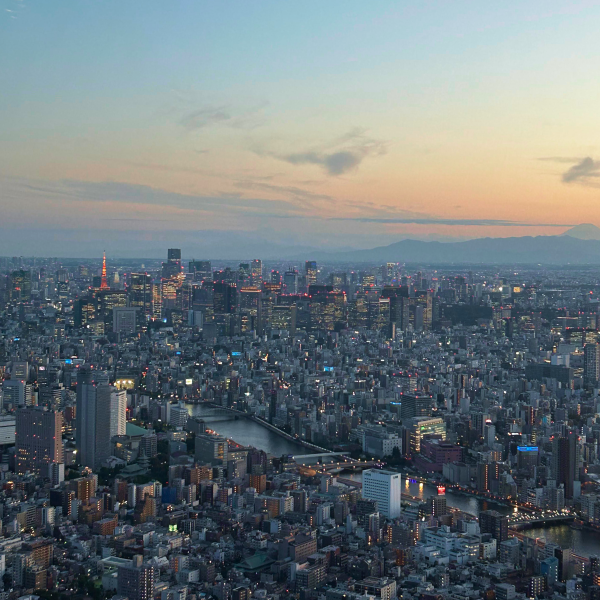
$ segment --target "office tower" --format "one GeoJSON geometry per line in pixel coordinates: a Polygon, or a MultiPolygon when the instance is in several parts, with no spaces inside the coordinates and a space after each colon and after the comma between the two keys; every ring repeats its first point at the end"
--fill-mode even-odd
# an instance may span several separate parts
{"type": "Polygon", "coordinates": [[[22,380],[27,382],[29,375],[29,363],[26,361],[13,361],[11,368],[11,378],[17,380],[22,380]]]}
{"type": "Polygon", "coordinates": [[[251,264],[251,273],[252,285],[256,287],[261,285],[262,281],[262,261],[259,259],[254,259],[251,264]]]}
{"type": "Polygon", "coordinates": [[[280,272],[276,270],[272,270],[271,273],[270,278],[270,282],[273,284],[277,285],[281,285],[281,276],[280,272]]]}
{"type": "Polygon", "coordinates": [[[131,273],[130,277],[129,294],[129,306],[138,308],[142,315],[151,315],[152,311],[152,280],[150,275],[146,273],[131,273]]]}
{"type": "Polygon", "coordinates": [[[31,299],[32,281],[31,276],[31,272],[22,269],[17,271],[12,272],[10,279],[11,286],[10,291],[10,296],[12,301],[21,302],[29,302],[31,299]]]}
{"type": "Polygon", "coordinates": [[[31,405],[33,402],[33,387],[20,379],[9,379],[11,380],[6,380],[2,383],[3,401],[3,406],[6,410],[10,407],[14,408],[31,405]]]}
{"type": "Polygon", "coordinates": [[[289,295],[298,294],[298,272],[294,269],[289,269],[285,272],[283,281],[285,288],[285,293],[289,295]]]}
{"type": "Polygon", "coordinates": [[[402,446],[404,453],[409,456],[420,453],[421,447],[421,442],[424,437],[429,435],[438,437],[444,441],[446,438],[446,425],[444,419],[440,418],[416,417],[409,420],[404,433],[405,437],[403,441],[402,446]]]}
{"type": "Polygon", "coordinates": [[[125,390],[118,390],[112,387],[110,395],[110,437],[124,435],[126,434],[126,421],[127,399],[127,394],[125,390]]]}
{"type": "Polygon", "coordinates": [[[195,459],[201,463],[208,463],[214,465],[226,465],[228,458],[228,444],[227,439],[219,435],[203,434],[198,434],[195,439],[195,459]]]}
{"type": "Polygon", "coordinates": [[[600,346],[595,343],[589,343],[584,346],[584,379],[586,383],[595,384],[600,378],[600,346]]]}
{"type": "Polygon", "coordinates": [[[397,330],[405,331],[409,325],[410,315],[410,305],[409,290],[407,286],[397,287],[387,286],[382,290],[381,297],[390,299],[390,321],[395,323],[397,330]]]}
{"type": "Polygon", "coordinates": [[[113,307],[113,332],[122,335],[131,335],[136,332],[137,322],[137,318],[136,318],[138,309],[134,307],[113,307]]]}
{"type": "Polygon", "coordinates": [[[315,261],[305,261],[305,271],[306,285],[307,289],[310,285],[315,285],[317,282],[317,273],[318,275],[317,262],[315,261]]]}
{"type": "Polygon", "coordinates": [[[431,416],[434,403],[434,399],[430,395],[418,394],[402,394],[401,399],[401,417],[403,421],[417,417],[429,417],[431,416]]]}
{"type": "Polygon", "coordinates": [[[128,299],[126,291],[122,290],[100,290],[95,292],[94,297],[96,302],[95,315],[95,321],[101,321],[104,325],[104,331],[108,332],[112,329],[114,316],[113,309],[117,307],[126,307],[128,299]]]}
{"type": "Polygon", "coordinates": [[[496,540],[499,548],[500,543],[508,539],[508,516],[500,514],[499,512],[492,510],[479,512],[479,522],[480,532],[483,534],[489,534],[496,540]]]}
{"type": "Polygon", "coordinates": [[[76,446],[78,454],[78,461],[82,466],[97,469],[101,467],[103,461],[110,456],[111,447],[110,443],[111,425],[111,387],[105,383],[97,383],[98,374],[87,368],[81,368],[78,374],[77,381],[76,426],[76,446]]]}
{"type": "Polygon", "coordinates": [[[167,262],[162,264],[162,279],[169,279],[174,277],[178,277],[181,273],[181,249],[168,249],[168,258],[167,262]]]}
{"type": "Polygon", "coordinates": [[[580,484],[580,452],[577,433],[570,429],[565,436],[555,436],[553,443],[553,471],[557,486],[564,484],[565,496],[566,499],[572,499],[579,496],[580,484]]]}
{"type": "Polygon", "coordinates": [[[194,280],[197,281],[206,281],[204,280],[212,281],[212,268],[211,261],[198,261],[194,260],[189,262],[188,267],[188,271],[194,275],[194,280]]]}
{"type": "Polygon", "coordinates": [[[129,600],[152,600],[154,593],[156,575],[154,567],[143,563],[143,555],[135,555],[130,565],[120,565],[118,569],[117,586],[117,593],[129,600]]]}
{"type": "Polygon", "coordinates": [[[261,328],[262,291],[258,288],[252,287],[245,287],[240,290],[239,298],[240,310],[240,328],[242,333],[253,331],[259,331],[261,328]]]}
{"type": "Polygon", "coordinates": [[[16,413],[16,465],[17,473],[22,474],[29,472],[46,475],[49,463],[63,463],[62,428],[62,413],[55,411],[48,411],[38,407],[19,408],[16,413]]]}
{"type": "Polygon", "coordinates": [[[162,315],[162,286],[160,280],[152,283],[152,319],[160,319],[162,315]]]}
{"type": "Polygon", "coordinates": [[[110,289],[107,278],[106,257],[105,253],[104,252],[103,257],[100,289],[102,290],[106,290],[110,289]]]}
{"type": "Polygon", "coordinates": [[[400,516],[401,506],[401,475],[391,471],[370,469],[363,472],[363,477],[362,498],[370,500],[376,500],[378,511],[388,518],[392,519],[400,516]]]}
{"type": "MultiPolygon", "coordinates": [[[[432,315],[433,293],[429,290],[424,290],[420,289],[415,292],[415,296],[413,300],[415,307],[415,315],[419,314],[421,318],[421,325],[420,329],[427,331],[431,330],[432,320],[432,315]],[[418,307],[420,310],[416,311],[418,307]]],[[[415,329],[417,329],[416,322],[415,324],[415,329]]]]}
{"type": "Polygon", "coordinates": [[[213,282],[213,309],[215,314],[231,314],[236,311],[237,303],[237,290],[235,286],[222,282],[213,282]]]}

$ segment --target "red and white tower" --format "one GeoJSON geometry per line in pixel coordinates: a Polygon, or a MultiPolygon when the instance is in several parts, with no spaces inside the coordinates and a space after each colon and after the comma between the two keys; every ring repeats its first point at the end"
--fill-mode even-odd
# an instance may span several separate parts
{"type": "Polygon", "coordinates": [[[103,255],[103,261],[101,279],[101,284],[100,288],[101,290],[105,290],[109,289],[109,286],[107,280],[106,258],[105,252],[103,255]]]}

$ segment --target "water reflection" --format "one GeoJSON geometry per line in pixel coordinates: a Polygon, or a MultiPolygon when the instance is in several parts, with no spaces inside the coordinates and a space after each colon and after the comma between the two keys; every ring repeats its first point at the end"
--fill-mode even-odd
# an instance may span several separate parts
{"type": "MultiPolygon", "coordinates": [[[[189,414],[205,419],[208,426],[220,434],[241,444],[256,447],[276,456],[287,454],[307,454],[311,452],[298,444],[287,440],[259,425],[246,419],[235,419],[207,406],[191,404],[187,406],[189,414]]],[[[550,527],[524,530],[524,534],[534,538],[541,538],[565,548],[572,548],[575,553],[585,556],[600,554],[600,532],[575,530],[566,525],[555,525],[550,527]]],[[[475,516],[482,510],[494,509],[503,514],[511,513],[511,508],[474,497],[450,492],[446,495],[448,505],[475,516]]],[[[433,495],[437,495],[437,488],[432,485],[403,477],[403,494],[424,500],[433,495]]],[[[362,473],[343,473],[341,477],[362,481],[362,473]]]]}
{"type": "Polygon", "coordinates": [[[197,416],[205,420],[208,427],[216,432],[245,446],[252,446],[278,457],[287,454],[310,454],[311,452],[300,444],[289,441],[266,428],[252,421],[242,418],[236,419],[215,409],[204,405],[188,404],[186,407],[190,415],[197,416]]]}

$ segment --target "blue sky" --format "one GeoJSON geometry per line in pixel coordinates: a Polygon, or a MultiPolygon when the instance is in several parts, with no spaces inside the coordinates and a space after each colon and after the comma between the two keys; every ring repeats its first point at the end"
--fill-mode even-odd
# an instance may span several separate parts
{"type": "Polygon", "coordinates": [[[598,193],[600,125],[596,115],[600,84],[595,76],[599,57],[600,2],[329,2],[75,1],[0,0],[0,204],[5,232],[0,254],[60,252],[56,240],[71,241],[68,254],[96,254],[102,244],[82,243],[82,231],[115,238],[115,251],[129,251],[123,240],[147,240],[206,232],[206,239],[238,240],[241,254],[248,240],[316,247],[368,247],[408,237],[435,239],[560,233],[579,221],[599,222],[598,193]]]}

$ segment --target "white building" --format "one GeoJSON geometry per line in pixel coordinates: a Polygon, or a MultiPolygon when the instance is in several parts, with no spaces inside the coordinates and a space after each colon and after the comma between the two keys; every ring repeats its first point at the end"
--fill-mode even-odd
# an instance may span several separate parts
{"type": "Polygon", "coordinates": [[[126,421],[127,399],[127,394],[125,390],[118,390],[115,388],[111,388],[110,421],[110,437],[124,435],[126,434],[126,421]]]}
{"type": "Polygon", "coordinates": [[[401,508],[401,475],[391,471],[370,469],[363,472],[363,481],[362,494],[363,498],[377,501],[377,508],[380,513],[388,518],[392,519],[400,516],[401,508]]]}

